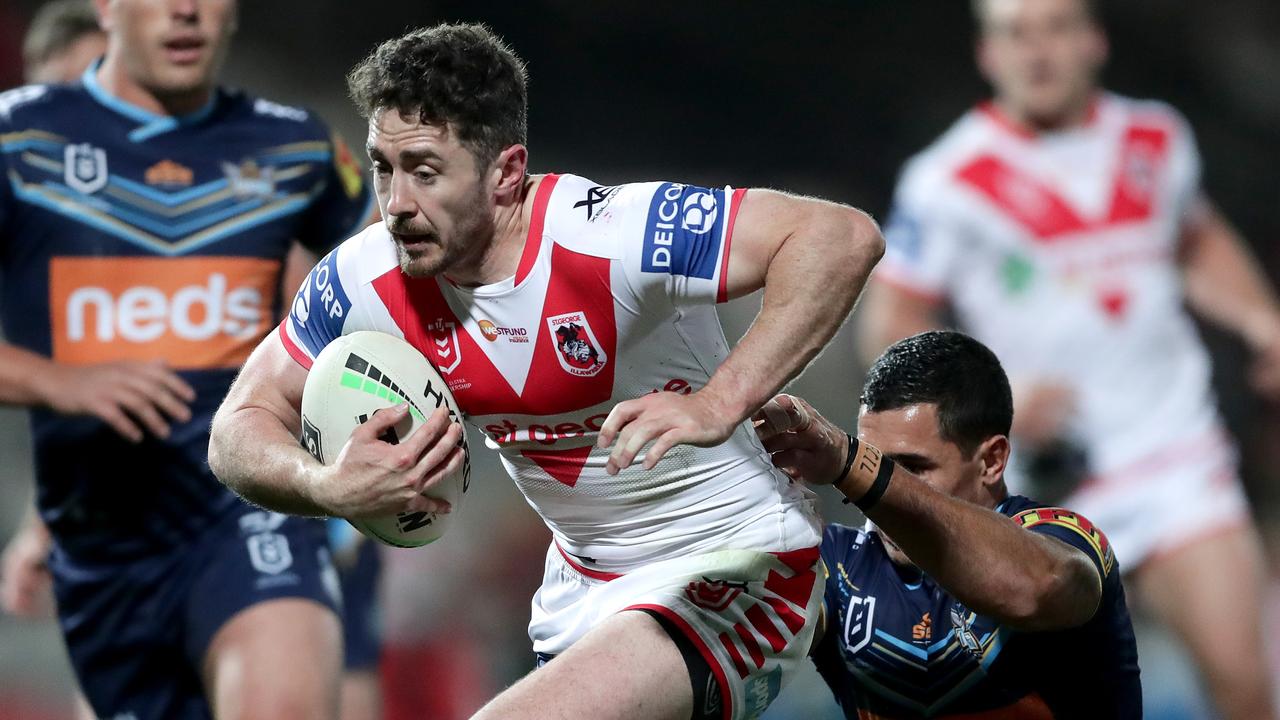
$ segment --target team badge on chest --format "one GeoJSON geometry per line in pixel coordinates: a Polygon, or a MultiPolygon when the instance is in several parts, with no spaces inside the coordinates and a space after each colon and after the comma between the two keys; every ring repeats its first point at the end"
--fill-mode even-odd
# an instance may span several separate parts
{"type": "Polygon", "coordinates": [[[557,351],[557,358],[565,371],[576,376],[594,376],[603,368],[607,361],[607,356],[594,334],[584,312],[577,311],[548,317],[546,321],[557,351]]]}

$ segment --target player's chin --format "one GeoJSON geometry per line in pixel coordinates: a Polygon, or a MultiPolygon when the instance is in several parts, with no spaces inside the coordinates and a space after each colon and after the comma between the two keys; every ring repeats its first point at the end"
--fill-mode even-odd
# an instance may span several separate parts
{"type": "Polygon", "coordinates": [[[400,268],[405,275],[412,278],[424,278],[437,276],[446,269],[446,258],[438,253],[415,253],[402,250],[400,254],[400,268]]]}
{"type": "Polygon", "coordinates": [[[184,95],[197,92],[209,87],[213,83],[210,74],[209,63],[205,62],[184,65],[165,62],[156,74],[152,89],[160,94],[169,95],[184,95]]]}

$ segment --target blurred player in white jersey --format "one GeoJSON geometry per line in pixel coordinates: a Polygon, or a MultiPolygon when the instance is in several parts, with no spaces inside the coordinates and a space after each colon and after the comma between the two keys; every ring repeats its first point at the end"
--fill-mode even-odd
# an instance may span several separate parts
{"type": "Polygon", "coordinates": [[[746,419],[820,352],[842,322],[883,248],[878,228],[852,208],[765,190],[698,187],[668,182],[602,186],[572,175],[527,175],[525,72],[521,60],[481,25],[448,25],[418,30],[384,43],[349,75],[351,95],[369,119],[368,154],[385,223],[360,232],[321,261],[299,293],[289,319],[255,351],[215,419],[209,462],[221,479],[255,503],[293,513],[362,517],[447,509],[427,496],[434,481],[461,465],[460,430],[440,412],[397,447],[377,439],[406,412],[381,411],[353,433],[333,466],[323,468],[298,445],[299,407],[307,369],[324,346],[343,334],[372,329],[405,338],[438,367],[470,423],[477,427],[553,534],[529,632],[543,666],[480,711],[483,718],[747,718],[759,715],[805,658],[821,602],[817,552],[820,530],[810,495],[774,468],[746,419]],[[765,296],[756,324],[730,352],[712,304],[762,288],[765,296]]]}
{"type": "Polygon", "coordinates": [[[893,341],[943,323],[946,313],[999,354],[1015,386],[1014,436],[1025,474],[1036,475],[1047,457],[1056,458],[1058,478],[1068,477],[1061,500],[1106,528],[1138,598],[1186,641],[1224,715],[1233,718],[1273,718],[1260,622],[1263,573],[1260,546],[1237,475],[1236,451],[1218,416],[1210,384],[1210,362],[1183,303],[1208,321],[1241,337],[1255,354],[1252,378],[1259,393],[1280,398],[1280,307],[1241,239],[1199,188],[1200,161],[1188,123],[1168,105],[1107,94],[1095,84],[1109,47],[1088,0],[976,0],[979,67],[995,89],[995,99],[968,112],[937,141],[907,164],[897,189],[886,254],[866,301],[861,350],[872,356],[893,341]]]}

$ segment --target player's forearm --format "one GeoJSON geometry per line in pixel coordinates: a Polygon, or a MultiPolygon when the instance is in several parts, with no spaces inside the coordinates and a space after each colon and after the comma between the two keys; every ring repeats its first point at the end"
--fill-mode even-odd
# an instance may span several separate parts
{"type": "MultiPolygon", "coordinates": [[[[882,498],[866,512],[869,518],[893,540],[914,563],[969,609],[1013,627],[1028,630],[1043,630],[1076,626],[1088,620],[1096,609],[1100,595],[1096,571],[1084,555],[1052,539],[1027,532],[997,512],[945,495],[899,466],[882,498]]],[[[856,500],[866,488],[853,481],[837,486],[856,500]]]]}
{"type": "Polygon", "coordinates": [[[282,421],[274,414],[263,408],[248,406],[235,409],[221,408],[213,421],[209,452],[209,464],[215,475],[232,490],[251,503],[282,513],[312,516],[326,516],[331,514],[316,496],[317,474],[322,467],[299,443],[282,421]]]}
{"type": "Polygon", "coordinates": [[[1280,329],[1280,305],[1263,272],[1237,232],[1217,211],[1210,207],[1195,226],[1187,230],[1184,236],[1182,262],[1184,270],[1188,303],[1196,313],[1215,325],[1240,336],[1252,347],[1263,347],[1280,329]]]}
{"type": "Polygon", "coordinates": [[[874,265],[883,254],[884,242],[876,225],[864,212],[830,204],[787,238],[770,262],[765,276],[763,304],[755,322],[713,376],[704,390],[721,401],[726,410],[744,420],[805,368],[829,342],[849,314],[874,265]]]}
{"type": "Polygon", "coordinates": [[[6,343],[0,343],[0,403],[12,405],[33,406],[48,405],[50,394],[58,391],[51,383],[54,363],[50,359],[22,348],[6,343]]]}

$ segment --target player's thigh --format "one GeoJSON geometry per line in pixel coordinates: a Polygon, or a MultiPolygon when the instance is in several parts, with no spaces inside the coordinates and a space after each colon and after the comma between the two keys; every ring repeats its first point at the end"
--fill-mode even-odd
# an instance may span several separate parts
{"type": "Polygon", "coordinates": [[[1264,666],[1261,627],[1264,568],[1261,545],[1252,525],[1246,518],[1237,523],[1223,527],[1150,558],[1135,571],[1131,579],[1141,601],[1183,638],[1192,652],[1210,674],[1234,676],[1253,673],[1264,666]]]}
{"type": "Polygon", "coordinates": [[[603,621],[550,663],[533,672],[501,694],[481,710],[472,720],[578,720],[585,717],[600,720],[686,720],[692,715],[693,694],[685,661],[674,641],[654,618],[643,612],[628,611],[619,613],[603,621]]]}
{"type": "Polygon", "coordinates": [[[205,655],[202,672],[208,698],[217,720],[248,720],[257,718],[279,720],[336,719],[338,714],[342,649],[340,621],[331,608],[308,598],[286,597],[255,604],[235,615],[216,632],[205,655]]]}
{"type": "Polygon", "coordinates": [[[383,708],[380,681],[376,669],[364,669],[354,671],[349,669],[342,674],[341,689],[340,720],[381,720],[383,713],[383,708]]]}

